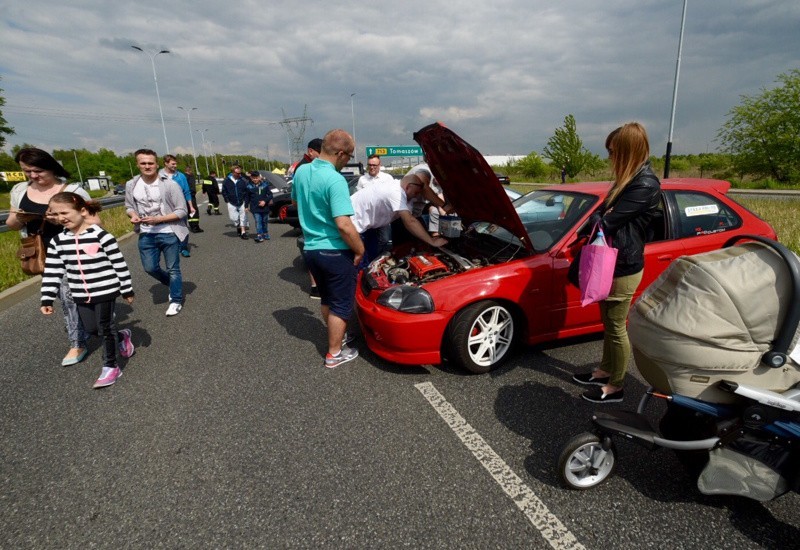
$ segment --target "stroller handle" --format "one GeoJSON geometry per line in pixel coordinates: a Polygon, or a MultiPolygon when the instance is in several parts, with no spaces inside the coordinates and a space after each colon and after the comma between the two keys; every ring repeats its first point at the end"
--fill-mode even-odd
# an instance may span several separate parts
{"type": "Polygon", "coordinates": [[[742,240],[750,240],[759,242],[771,248],[782,257],[789,271],[791,279],[791,288],[792,294],[789,304],[789,309],[779,330],[772,349],[763,355],[762,361],[769,366],[775,368],[780,368],[786,363],[790,345],[800,323],[800,263],[792,252],[783,245],[775,241],[761,236],[744,234],[732,237],[722,246],[726,248],[742,240]]]}

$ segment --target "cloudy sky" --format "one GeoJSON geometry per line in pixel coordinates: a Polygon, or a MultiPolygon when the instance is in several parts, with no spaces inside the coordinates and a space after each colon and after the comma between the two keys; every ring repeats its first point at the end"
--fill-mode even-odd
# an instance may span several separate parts
{"type": "MultiPolygon", "coordinates": [[[[368,145],[411,145],[413,132],[434,121],[443,122],[486,155],[539,153],[566,115],[573,114],[586,147],[600,154],[606,133],[621,123],[638,119],[648,128],[653,153],[663,154],[668,138],[683,0],[494,0],[399,0],[392,2],[253,0],[190,0],[120,2],[115,0],[0,0],[0,86],[7,101],[2,113],[16,132],[8,144],[29,143],[48,149],[105,148],[124,154],[146,145],[163,154],[165,147],[150,56],[132,49],[133,44],[150,51],[171,50],[154,58],[170,152],[191,152],[188,117],[178,106],[190,109],[195,148],[201,154],[204,136],[208,150],[229,154],[254,154],[287,161],[289,137],[301,133],[300,123],[279,124],[280,120],[307,118],[303,143],[337,126],[355,132],[359,161],[368,145]]],[[[688,1],[673,140],[675,154],[715,151],[717,132],[741,97],[775,85],[777,75],[800,66],[800,2],[793,0],[688,1]]]]}

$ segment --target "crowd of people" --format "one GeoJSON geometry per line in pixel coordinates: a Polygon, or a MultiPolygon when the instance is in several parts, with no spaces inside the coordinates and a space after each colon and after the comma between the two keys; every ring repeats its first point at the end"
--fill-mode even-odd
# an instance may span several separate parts
{"type": "MultiPolygon", "coordinates": [[[[293,179],[291,198],[296,205],[304,240],[302,255],[311,279],[312,296],[320,298],[320,311],[328,333],[324,367],[335,368],[359,357],[348,324],[353,314],[357,273],[393,244],[411,237],[437,248],[449,242],[437,234],[436,218],[454,211],[427,164],[416,165],[398,180],[381,170],[380,157],[372,154],[352,196],[341,170],[354,157],[354,138],[344,130],[335,129],[309,143],[306,155],[289,169],[293,179]]],[[[55,297],[61,301],[70,347],[61,364],[67,367],[85,359],[88,334],[97,334],[103,341],[103,368],[93,387],[111,386],[122,374],[116,356],[129,357],[135,352],[129,330],[116,330],[113,309],[117,296],[132,304],[134,297],[129,270],[113,236],[104,231],[97,216],[100,208],[80,186],[62,182],[70,176],[51,155],[39,149],[25,148],[15,158],[28,179],[12,188],[8,226],[24,235],[39,233],[48,248],[40,302],[43,314],[52,314],[55,297]]],[[[593,219],[619,250],[611,293],[600,305],[605,332],[602,359],[597,370],[574,375],[573,381],[590,386],[583,398],[598,403],[618,402],[623,399],[623,382],[631,353],[625,323],[633,295],[642,279],[645,230],[657,209],[661,185],[649,166],[649,145],[644,127],[632,122],[614,130],[605,141],[615,179],[608,197],[593,219]]],[[[189,256],[188,234],[200,230],[194,175],[190,168],[182,174],[173,155],[164,156],[161,170],[156,152],[141,148],[134,153],[139,173],[125,185],[125,208],[138,238],[138,250],[144,271],[169,289],[168,317],[182,312],[184,298],[180,259],[189,256]]],[[[237,163],[223,181],[221,192],[230,218],[240,239],[249,239],[249,213],[254,219],[256,244],[269,239],[268,217],[273,198],[271,187],[257,170],[245,174],[237,163]]],[[[216,172],[201,181],[208,198],[207,215],[221,215],[216,172]]]]}

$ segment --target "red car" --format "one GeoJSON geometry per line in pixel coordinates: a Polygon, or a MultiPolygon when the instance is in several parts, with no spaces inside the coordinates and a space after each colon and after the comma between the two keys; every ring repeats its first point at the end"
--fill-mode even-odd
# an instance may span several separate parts
{"type": "MultiPolygon", "coordinates": [[[[439,250],[417,243],[395,248],[390,256],[377,259],[360,276],[356,296],[357,313],[369,349],[391,362],[412,365],[441,363],[444,357],[475,373],[489,372],[509,357],[515,343],[532,344],[602,331],[598,304],[580,307],[580,290],[567,281],[567,272],[577,252],[587,239],[577,235],[611,188],[609,182],[556,185],[529,193],[512,204],[492,170],[478,151],[441,124],[432,124],[413,135],[422,147],[431,169],[462,220],[463,232],[439,250]]],[[[640,291],[650,284],[675,257],[721,248],[730,237],[743,233],[777,238],[770,225],[725,195],[731,186],[727,181],[700,179],[670,179],[662,182],[661,216],[652,227],[652,241],[646,245],[644,275],[640,291]]]]}

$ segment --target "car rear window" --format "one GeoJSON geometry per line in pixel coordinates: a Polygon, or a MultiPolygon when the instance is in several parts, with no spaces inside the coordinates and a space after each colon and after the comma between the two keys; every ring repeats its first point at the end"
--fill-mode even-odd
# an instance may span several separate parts
{"type": "Polygon", "coordinates": [[[674,193],[675,201],[678,209],[679,225],[679,238],[707,235],[723,232],[738,228],[743,224],[741,218],[725,204],[712,196],[701,192],[680,191],[674,193]]]}

